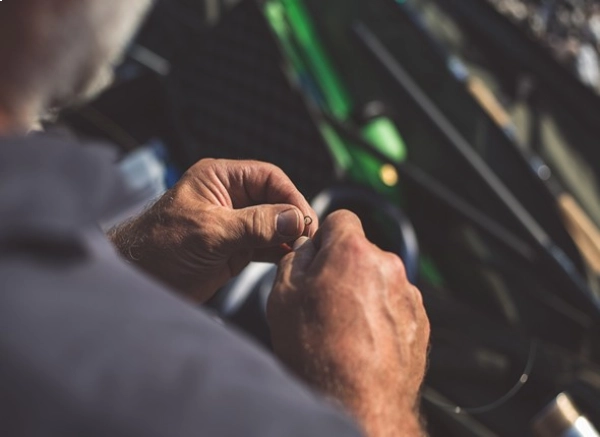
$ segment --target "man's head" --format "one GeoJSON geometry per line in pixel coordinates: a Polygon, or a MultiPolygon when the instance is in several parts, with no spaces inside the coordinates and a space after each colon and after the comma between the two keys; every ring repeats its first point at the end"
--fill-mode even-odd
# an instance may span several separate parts
{"type": "Polygon", "coordinates": [[[9,0],[0,5],[0,99],[0,132],[26,129],[49,109],[80,101],[97,93],[111,81],[113,68],[120,58],[124,49],[153,0],[9,0]]]}

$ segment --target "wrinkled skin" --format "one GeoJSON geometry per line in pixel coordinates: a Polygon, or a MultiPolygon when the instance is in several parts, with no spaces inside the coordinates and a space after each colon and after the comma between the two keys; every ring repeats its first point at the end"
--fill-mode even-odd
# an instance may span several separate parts
{"type": "MultiPolygon", "coordinates": [[[[253,162],[204,160],[189,170],[179,183],[142,216],[112,231],[110,237],[127,260],[199,302],[205,302],[214,292],[252,260],[281,261],[278,279],[269,302],[268,314],[276,354],[302,378],[349,409],[370,437],[422,435],[415,409],[425,366],[429,327],[418,290],[408,283],[400,259],[381,251],[367,241],[357,218],[346,212],[333,214],[315,236],[318,225],[316,214],[282,171],[271,165],[253,162]],[[315,238],[293,252],[283,246],[303,235],[315,238]],[[285,226],[278,227],[280,213],[292,212],[285,226]],[[313,225],[306,227],[302,217],[311,216],[313,225]]],[[[0,136],[25,135],[46,112],[88,98],[109,84],[112,70],[148,8],[152,0],[12,0],[1,5],[0,24],[0,136]]]]}
{"type": "Polygon", "coordinates": [[[238,273],[252,260],[280,262],[278,276],[268,304],[268,317],[275,354],[301,378],[344,406],[360,423],[369,437],[406,436],[422,436],[417,409],[420,388],[424,375],[429,337],[429,325],[420,293],[407,279],[402,261],[395,255],[381,251],[366,239],[360,221],[354,214],[344,211],[332,214],[318,231],[317,217],[304,198],[280,169],[268,164],[246,161],[203,160],[187,172],[179,183],[148,211],[135,220],[112,231],[110,236],[125,258],[199,302],[205,302],[221,286],[238,273]],[[278,226],[278,216],[291,210],[291,220],[282,233],[278,226]],[[297,242],[295,252],[280,245],[292,242],[303,235],[305,239],[297,242]],[[305,227],[304,216],[312,217],[313,225],[305,227]]]}
{"type": "Polygon", "coordinates": [[[252,261],[278,262],[290,249],[281,245],[292,242],[302,235],[312,235],[318,226],[318,218],[305,199],[281,170],[273,165],[251,161],[203,160],[191,168],[176,186],[142,216],[112,231],[110,237],[125,258],[139,266],[151,274],[199,302],[205,302],[223,285],[252,261]],[[278,230],[279,214],[290,213],[290,223],[278,230]],[[313,222],[309,227],[304,224],[304,216],[310,216],[313,222]]]}
{"type": "Polygon", "coordinates": [[[348,408],[363,426],[368,436],[418,436],[423,435],[416,411],[419,391],[424,376],[430,329],[419,290],[407,281],[402,261],[395,255],[381,251],[366,239],[359,219],[352,213],[341,211],[330,216],[324,223],[313,241],[309,241],[282,260],[275,286],[268,303],[268,317],[275,352],[296,374],[348,408]]]}

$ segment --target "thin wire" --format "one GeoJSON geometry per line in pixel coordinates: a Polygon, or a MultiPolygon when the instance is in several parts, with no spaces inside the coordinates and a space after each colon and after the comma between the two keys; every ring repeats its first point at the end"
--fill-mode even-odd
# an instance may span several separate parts
{"type": "Polygon", "coordinates": [[[499,201],[528,234],[530,238],[536,245],[545,262],[554,264],[556,273],[561,275],[561,280],[567,282],[580,300],[588,305],[595,317],[600,317],[600,301],[591,290],[586,280],[575,264],[561,248],[554,243],[548,234],[499,178],[473,150],[470,144],[423,90],[419,86],[383,43],[379,39],[364,23],[358,22],[353,29],[355,34],[363,46],[377,62],[382,70],[392,77],[415,105],[429,120],[439,133],[443,135],[454,148],[478,175],[480,180],[494,193],[494,197],[499,201]]]}
{"type": "Polygon", "coordinates": [[[371,143],[364,139],[347,125],[322,110],[317,114],[340,134],[348,138],[357,146],[378,159],[393,166],[402,177],[412,183],[447,207],[454,211],[484,233],[528,262],[535,262],[535,252],[531,246],[494,219],[477,208],[430,175],[418,168],[406,162],[402,163],[397,163],[378,150],[371,143]]]}
{"type": "MultiPolygon", "coordinates": [[[[535,363],[538,345],[538,340],[534,338],[531,342],[527,361],[523,372],[516,384],[506,393],[498,399],[488,404],[477,407],[463,407],[442,402],[435,399],[429,398],[425,395],[428,401],[437,406],[458,414],[464,413],[467,414],[482,414],[493,410],[505,404],[518,394],[528,381],[533,367],[535,363]]],[[[320,115],[342,134],[351,135],[355,137],[345,126],[323,111],[320,115]]],[[[361,141],[358,137],[354,139],[360,146],[364,146],[364,150],[369,152],[385,161],[392,163],[393,162],[378,153],[374,147],[364,141],[361,141]]],[[[394,163],[398,170],[402,170],[402,167],[394,163]]]]}
{"type": "Polygon", "coordinates": [[[538,339],[533,339],[530,345],[527,362],[520,378],[512,388],[502,396],[496,400],[486,405],[475,407],[463,407],[444,402],[425,396],[429,402],[436,406],[443,408],[456,414],[483,414],[494,410],[504,405],[516,396],[526,384],[529,380],[536,358],[538,343],[538,339]]]}

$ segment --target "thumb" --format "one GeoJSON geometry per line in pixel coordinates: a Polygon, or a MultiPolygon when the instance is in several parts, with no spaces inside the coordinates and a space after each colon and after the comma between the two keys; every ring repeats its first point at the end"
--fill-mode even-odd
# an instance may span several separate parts
{"type": "Polygon", "coordinates": [[[231,211],[226,228],[230,236],[230,242],[235,246],[234,250],[251,250],[276,246],[293,241],[302,235],[305,227],[303,215],[298,208],[290,205],[260,205],[231,211]]]}
{"type": "Polygon", "coordinates": [[[294,251],[285,256],[279,263],[274,289],[268,301],[270,301],[279,294],[284,294],[302,283],[306,278],[317,252],[312,240],[306,238],[295,247],[294,251]]]}
{"type": "Polygon", "coordinates": [[[317,253],[317,251],[312,241],[306,237],[302,237],[294,243],[294,254],[283,260],[280,264],[280,269],[291,268],[290,276],[292,280],[296,279],[300,279],[305,277],[317,253]]]}

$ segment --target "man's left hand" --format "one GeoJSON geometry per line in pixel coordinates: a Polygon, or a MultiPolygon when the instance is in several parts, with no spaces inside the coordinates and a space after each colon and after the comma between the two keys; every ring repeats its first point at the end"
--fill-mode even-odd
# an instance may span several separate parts
{"type": "Polygon", "coordinates": [[[111,231],[108,235],[124,257],[159,279],[200,302],[205,302],[222,286],[252,261],[278,262],[289,250],[283,244],[292,242],[303,235],[312,237],[318,227],[318,218],[306,200],[282,170],[270,164],[251,161],[233,161],[208,159],[199,162],[188,171],[177,185],[163,196],[155,205],[138,218],[111,231]],[[304,216],[312,218],[312,224],[305,227],[304,216]]]}

